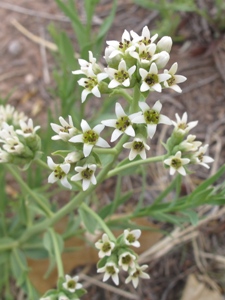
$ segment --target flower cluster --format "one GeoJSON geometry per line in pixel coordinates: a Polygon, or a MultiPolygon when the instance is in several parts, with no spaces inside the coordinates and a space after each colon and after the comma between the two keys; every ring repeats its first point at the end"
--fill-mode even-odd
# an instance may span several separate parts
{"type": "Polygon", "coordinates": [[[65,279],[61,278],[60,277],[57,285],[57,289],[53,289],[48,291],[40,300],[79,300],[80,297],[86,293],[86,291],[82,288],[82,284],[78,283],[79,277],[80,276],[76,276],[72,277],[69,275],[65,275],[65,279]]]}
{"type": "Polygon", "coordinates": [[[1,105],[0,108],[0,142],[2,145],[0,149],[0,163],[10,163],[17,164],[21,166],[25,166],[29,164],[33,159],[40,157],[41,153],[41,141],[39,137],[36,132],[40,127],[40,126],[33,127],[33,120],[28,118],[22,113],[17,112],[13,106],[7,105],[5,107],[1,105]]]}
{"type": "Polygon", "coordinates": [[[196,141],[196,136],[189,134],[189,131],[197,125],[198,121],[187,122],[188,117],[186,111],[181,118],[176,113],[176,118],[177,122],[171,121],[174,126],[174,130],[171,136],[168,140],[165,146],[168,152],[168,157],[164,161],[165,165],[170,166],[170,174],[172,175],[176,172],[180,173],[181,175],[185,176],[187,171],[186,169],[186,165],[191,164],[199,164],[209,169],[209,165],[207,165],[215,160],[209,156],[205,155],[208,147],[208,145],[202,146],[202,141],[196,141]]]}
{"type": "Polygon", "coordinates": [[[144,272],[148,265],[139,266],[137,262],[138,255],[128,246],[139,247],[140,245],[138,240],[142,232],[138,229],[134,230],[130,230],[126,229],[122,235],[118,237],[116,241],[111,241],[106,233],[104,233],[101,239],[95,243],[96,248],[99,249],[99,254],[100,260],[98,263],[98,273],[104,273],[103,281],[107,281],[111,277],[114,283],[117,285],[119,284],[119,273],[121,269],[129,273],[125,283],[132,281],[134,287],[136,288],[139,282],[139,278],[151,278],[148,274],[144,272]]]}

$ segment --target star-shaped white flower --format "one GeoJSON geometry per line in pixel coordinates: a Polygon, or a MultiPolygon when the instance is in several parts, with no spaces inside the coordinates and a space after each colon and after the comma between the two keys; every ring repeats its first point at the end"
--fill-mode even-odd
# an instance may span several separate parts
{"type": "Polygon", "coordinates": [[[177,113],[175,114],[177,122],[172,121],[172,123],[174,126],[175,127],[174,130],[179,132],[184,135],[186,134],[193,128],[198,124],[198,121],[194,121],[187,123],[188,115],[187,117],[187,112],[185,112],[182,117],[181,119],[177,113]]]}
{"type": "Polygon", "coordinates": [[[74,127],[72,118],[69,114],[68,118],[68,122],[62,117],[60,115],[59,120],[61,124],[61,125],[50,123],[51,126],[53,131],[57,133],[57,135],[52,136],[51,140],[60,140],[67,141],[73,136],[76,134],[77,130],[75,127],[74,127]]]}
{"type": "Polygon", "coordinates": [[[134,268],[135,266],[136,256],[129,252],[130,251],[126,251],[124,252],[119,255],[118,263],[119,267],[120,265],[124,271],[128,271],[129,268],[134,268]]]}
{"type": "Polygon", "coordinates": [[[158,124],[162,124],[171,125],[172,123],[170,119],[166,116],[162,114],[160,114],[161,108],[162,110],[162,105],[160,101],[158,100],[153,106],[151,109],[145,102],[139,102],[139,105],[142,111],[142,114],[138,116],[133,119],[133,123],[142,124],[140,123],[144,123],[147,125],[147,129],[148,135],[151,139],[154,135],[158,124]]]}
{"type": "Polygon", "coordinates": [[[31,136],[35,135],[36,131],[41,127],[39,126],[37,126],[33,127],[33,120],[31,119],[29,119],[27,123],[23,120],[20,120],[19,122],[21,129],[16,130],[16,133],[20,135],[22,135],[26,138],[30,137],[31,136]]]}
{"type": "Polygon", "coordinates": [[[80,134],[76,135],[69,140],[69,142],[78,143],[83,143],[83,152],[85,157],[89,156],[94,146],[97,146],[105,148],[106,147],[110,147],[110,145],[102,138],[100,136],[101,131],[103,130],[105,126],[101,124],[97,125],[92,129],[91,128],[87,122],[88,121],[82,120],[81,122],[81,126],[83,133],[84,134],[80,134]]]}
{"type": "Polygon", "coordinates": [[[183,82],[187,80],[188,79],[184,76],[180,75],[176,75],[177,70],[178,66],[177,62],[175,62],[168,71],[166,68],[164,71],[165,74],[170,74],[171,76],[171,78],[164,82],[164,86],[167,88],[170,88],[179,93],[183,92],[182,91],[178,84],[183,82]]]}
{"type": "Polygon", "coordinates": [[[139,229],[131,230],[131,231],[127,229],[125,230],[124,231],[124,238],[125,244],[131,246],[136,247],[140,247],[140,242],[137,240],[139,239],[141,234],[141,230],[139,229]]]}
{"type": "Polygon", "coordinates": [[[134,39],[132,40],[128,31],[126,29],[122,35],[121,42],[113,40],[114,41],[106,41],[106,42],[110,47],[114,49],[109,56],[109,59],[111,59],[115,57],[116,55],[120,55],[124,56],[124,55],[129,53],[133,48],[135,48],[134,44],[139,40],[141,39],[139,38],[138,40],[134,39]]]}
{"type": "Polygon", "coordinates": [[[207,144],[199,148],[199,150],[195,153],[194,153],[193,157],[196,164],[199,164],[207,168],[207,169],[211,168],[208,166],[208,163],[211,163],[215,160],[211,157],[206,155],[204,155],[207,151],[209,145],[207,144]]]}
{"type": "Polygon", "coordinates": [[[108,87],[110,88],[114,88],[120,85],[127,87],[129,87],[132,74],[135,72],[136,68],[136,66],[133,66],[127,70],[126,62],[122,59],[120,62],[117,70],[113,68],[105,68],[105,72],[108,74],[110,79],[112,79],[109,84],[108,87]]]}
{"type": "Polygon", "coordinates": [[[136,267],[129,272],[129,276],[128,277],[125,281],[126,284],[132,281],[134,288],[137,288],[139,282],[139,278],[148,279],[151,277],[145,272],[144,272],[148,267],[148,265],[139,266],[137,265],[136,267]]]}
{"type": "Polygon", "coordinates": [[[112,142],[113,142],[117,139],[124,133],[128,135],[133,137],[135,136],[135,132],[132,126],[132,120],[139,115],[140,115],[140,112],[132,114],[128,116],[127,116],[122,107],[120,104],[121,103],[116,103],[115,110],[115,114],[116,112],[117,119],[111,119],[100,122],[106,126],[115,128],[115,129],[112,134],[111,141],[112,142]]]}
{"type": "Polygon", "coordinates": [[[101,98],[101,94],[99,90],[99,83],[103,80],[108,77],[108,74],[104,73],[100,73],[96,74],[94,72],[91,65],[90,65],[86,73],[87,78],[81,78],[78,82],[79,85],[84,87],[84,89],[82,92],[81,97],[82,103],[86,100],[87,96],[92,93],[95,96],[99,98],[100,96],[101,98]]]}
{"type": "Polygon", "coordinates": [[[73,293],[77,290],[82,288],[82,284],[78,283],[79,277],[80,276],[76,276],[72,277],[69,275],[65,275],[65,280],[66,280],[62,285],[64,289],[72,293],[73,293]]]}
{"type": "Polygon", "coordinates": [[[160,83],[169,79],[172,76],[169,74],[158,74],[158,70],[157,65],[153,62],[150,67],[149,72],[142,68],[139,69],[139,73],[140,73],[142,79],[142,83],[140,89],[141,92],[145,92],[149,90],[154,91],[160,92],[162,91],[162,87],[160,83]]]}
{"type": "Polygon", "coordinates": [[[117,286],[119,283],[119,279],[118,272],[119,274],[119,269],[115,263],[113,262],[107,262],[105,266],[97,270],[97,273],[105,273],[103,278],[103,282],[107,281],[110,277],[111,277],[113,281],[117,286]]]}
{"type": "Polygon", "coordinates": [[[95,185],[97,184],[96,178],[94,174],[96,170],[96,165],[94,164],[85,164],[83,167],[79,166],[75,167],[75,171],[79,173],[71,177],[71,181],[77,181],[82,180],[82,188],[84,191],[88,189],[91,183],[95,185]]]}
{"type": "Polygon", "coordinates": [[[104,233],[101,240],[100,240],[95,243],[95,247],[100,250],[98,254],[100,258],[103,258],[105,256],[110,256],[115,246],[115,243],[111,241],[106,233],[104,233]]]}
{"type": "Polygon", "coordinates": [[[201,146],[202,142],[198,141],[195,141],[196,137],[195,135],[188,135],[186,139],[185,141],[184,139],[184,141],[180,143],[179,148],[184,151],[197,151],[200,146],[201,146]]]}
{"type": "Polygon", "coordinates": [[[0,163],[5,163],[9,162],[10,157],[9,153],[8,153],[0,148],[0,163]]]}
{"type": "Polygon", "coordinates": [[[154,61],[158,58],[158,54],[155,54],[156,49],[156,45],[155,44],[151,44],[148,46],[147,46],[143,43],[139,43],[137,49],[132,49],[134,50],[130,51],[130,56],[134,57],[140,64],[149,65],[150,65],[150,63],[154,61]]]}
{"type": "Polygon", "coordinates": [[[186,171],[184,167],[182,167],[190,162],[190,159],[186,158],[181,158],[182,153],[180,152],[182,151],[178,151],[174,156],[169,157],[169,158],[164,160],[164,162],[165,164],[170,166],[170,175],[173,175],[176,171],[181,174],[181,175],[186,176],[186,171]]]}
{"type": "Polygon", "coordinates": [[[79,59],[78,60],[80,67],[81,67],[80,70],[78,70],[72,71],[72,74],[77,75],[83,74],[87,74],[88,72],[90,65],[95,74],[97,71],[97,73],[101,72],[99,65],[96,63],[96,59],[93,55],[92,51],[89,51],[89,61],[87,61],[81,58],[79,59]]]}
{"type": "Polygon", "coordinates": [[[146,25],[142,30],[141,36],[140,36],[135,32],[132,30],[131,30],[130,34],[134,40],[140,41],[138,42],[141,43],[142,43],[146,45],[147,46],[151,45],[158,37],[158,34],[156,34],[151,37],[151,35],[150,31],[146,25]]]}
{"type": "Polygon", "coordinates": [[[64,187],[71,189],[72,187],[68,181],[67,179],[67,175],[70,169],[70,165],[69,163],[57,164],[54,163],[51,157],[48,156],[47,158],[47,162],[50,169],[54,171],[49,175],[48,179],[48,183],[54,183],[59,180],[64,187]]]}
{"type": "Polygon", "coordinates": [[[150,145],[149,147],[145,142],[144,139],[140,138],[136,137],[138,138],[133,138],[135,139],[131,142],[128,142],[123,145],[123,147],[127,149],[131,149],[129,156],[129,160],[133,160],[137,155],[141,155],[140,156],[143,160],[146,159],[146,150],[148,150],[150,149],[150,145]]]}

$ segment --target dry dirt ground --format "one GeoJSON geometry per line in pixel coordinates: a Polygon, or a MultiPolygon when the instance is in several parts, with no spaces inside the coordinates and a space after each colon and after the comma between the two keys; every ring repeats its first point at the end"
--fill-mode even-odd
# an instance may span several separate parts
{"type": "MultiPolygon", "coordinates": [[[[173,119],[176,112],[180,114],[187,111],[190,120],[199,120],[199,124],[196,128],[195,133],[202,141],[210,145],[210,155],[214,157],[215,161],[210,171],[203,169],[197,171],[190,184],[197,180],[206,178],[209,174],[213,174],[224,162],[225,122],[225,35],[221,33],[215,37],[210,27],[196,15],[184,15],[185,22],[180,26],[180,32],[186,39],[180,44],[174,44],[171,54],[171,63],[177,61],[179,65],[179,74],[185,75],[188,79],[182,86],[183,90],[182,96],[171,92],[160,95],[160,99],[164,102],[168,115],[173,119]]],[[[32,34],[46,40],[50,40],[47,28],[50,22],[54,22],[66,31],[73,41],[76,50],[76,45],[70,23],[60,11],[53,0],[41,0],[37,1],[25,0],[0,1],[0,16],[1,20],[0,29],[0,96],[3,98],[13,90],[9,102],[14,105],[20,110],[25,110],[28,115],[39,120],[45,120],[46,107],[52,104],[52,99],[48,92],[48,88],[54,84],[51,74],[54,65],[54,61],[48,49],[36,42],[34,36],[28,37],[20,31],[19,23],[32,34]]],[[[137,291],[121,284],[120,289],[129,291],[131,296],[124,296],[92,284],[89,288],[89,294],[83,299],[118,299],[173,300],[180,299],[187,276],[192,273],[198,274],[207,279],[207,286],[212,289],[217,289],[221,294],[225,294],[224,275],[224,268],[218,265],[218,261],[199,256],[199,251],[210,253],[214,252],[223,257],[225,253],[224,231],[225,225],[225,216],[222,214],[199,228],[198,239],[186,244],[182,244],[171,252],[167,252],[161,259],[154,259],[149,262],[149,271],[152,279],[142,283],[137,291]],[[139,295],[133,299],[131,295],[139,295]]],[[[147,25],[150,29],[154,27],[158,17],[156,13],[148,11],[134,4],[129,0],[119,1],[116,17],[112,28],[108,34],[108,39],[119,39],[124,29],[140,32],[143,26],[147,25]]],[[[93,26],[97,26],[108,13],[111,7],[110,1],[101,1],[97,11],[93,26]]],[[[159,155],[164,150],[160,147],[154,146],[159,155]]],[[[95,272],[94,267],[89,270],[89,275],[94,276],[95,272]]],[[[82,16],[82,1],[77,1],[77,5],[80,6],[82,16]]],[[[164,132],[157,138],[160,139],[167,134],[164,132]]]]}

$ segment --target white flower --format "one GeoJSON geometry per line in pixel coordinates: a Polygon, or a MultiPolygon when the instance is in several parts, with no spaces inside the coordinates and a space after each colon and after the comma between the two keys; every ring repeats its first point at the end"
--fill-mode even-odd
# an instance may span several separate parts
{"type": "Polygon", "coordinates": [[[51,137],[52,140],[60,140],[67,141],[73,136],[74,136],[77,131],[78,130],[74,127],[72,118],[69,114],[68,119],[69,121],[67,122],[64,118],[60,116],[59,119],[61,126],[57,124],[51,123],[52,130],[58,134],[51,137]]]}
{"type": "Polygon", "coordinates": [[[150,46],[146,46],[144,43],[140,43],[137,49],[133,49],[129,54],[136,59],[141,64],[146,64],[151,65],[149,64],[158,58],[158,54],[155,54],[156,49],[156,45],[154,44],[150,44],[150,46]]]}
{"type": "Polygon", "coordinates": [[[139,41],[141,43],[145,44],[147,46],[151,45],[156,40],[158,36],[158,34],[155,34],[155,35],[151,37],[151,34],[147,26],[146,26],[142,29],[142,33],[140,37],[136,32],[135,33],[132,29],[130,33],[133,39],[139,41]]]}
{"type": "Polygon", "coordinates": [[[115,263],[113,262],[107,262],[105,266],[97,270],[97,273],[105,273],[103,278],[103,282],[107,281],[111,276],[113,281],[117,286],[119,283],[119,276],[118,278],[119,269],[115,263]]]}
{"type": "Polygon", "coordinates": [[[114,249],[115,245],[115,243],[111,241],[106,233],[104,233],[101,240],[100,240],[95,243],[95,247],[100,250],[99,253],[99,257],[102,258],[105,256],[110,256],[113,249],[114,249]]]}
{"type": "Polygon", "coordinates": [[[14,127],[11,125],[6,124],[8,123],[3,122],[2,125],[2,130],[0,130],[0,142],[5,144],[2,145],[3,149],[9,153],[22,154],[20,153],[24,152],[25,147],[20,141],[15,131],[14,132],[14,127]]]}
{"type": "Polygon", "coordinates": [[[179,132],[184,135],[186,134],[193,128],[198,124],[198,121],[194,121],[187,123],[187,117],[188,119],[187,112],[185,112],[182,117],[181,119],[177,113],[175,114],[177,121],[177,122],[172,121],[172,123],[175,127],[174,130],[179,132]]]}
{"type": "Polygon", "coordinates": [[[139,278],[148,279],[151,277],[146,273],[144,271],[149,267],[146,265],[142,265],[144,266],[137,266],[129,272],[129,276],[128,277],[125,281],[126,284],[130,282],[131,280],[135,289],[136,288],[137,288],[139,282],[139,278]]]}
{"type": "Polygon", "coordinates": [[[197,149],[201,146],[202,142],[198,141],[195,141],[196,137],[195,135],[188,135],[186,139],[185,141],[184,139],[184,141],[180,143],[179,148],[184,150],[185,151],[197,151],[197,149]]]}
{"type": "Polygon", "coordinates": [[[87,61],[83,59],[78,59],[79,64],[81,68],[79,69],[81,70],[72,71],[72,74],[77,75],[83,74],[87,74],[88,72],[89,67],[91,66],[92,70],[93,68],[94,73],[98,73],[100,72],[100,68],[98,64],[96,63],[96,59],[93,55],[92,51],[89,51],[89,61],[87,61]]]}
{"type": "Polygon", "coordinates": [[[115,129],[112,134],[111,141],[112,142],[113,142],[117,139],[124,133],[128,135],[133,137],[135,136],[135,132],[132,126],[132,122],[133,118],[134,118],[140,114],[141,113],[136,113],[132,114],[129,116],[127,116],[122,107],[120,104],[121,103],[116,103],[115,110],[115,114],[116,112],[117,119],[111,119],[100,122],[106,126],[115,128],[115,129]]]}
{"type": "Polygon", "coordinates": [[[65,275],[65,279],[66,281],[62,284],[64,289],[69,291],[69,292],[73,293],[77,290],[82,288],[82,284],[78,283],[79,277],[80,276],[76,276],[72,277],[69,275],[65,275]]]}
{"type": "MultiPolygon", "coordinates": [[[[60,295],[58,298],[58,300],[71,300],[69,298],[64,295],[60,295]]],[[[77,297],[76,300],[79,300],[77,297]]]]}
{"type": "Polygon", "coordinates": [[[9,162],[9,157],[10,157],[9,153],[8,153],[0,148],[0,163],[5,163],[9,162]]]}
{"type": "Polygon", "coordinates": [[[134,268],[135,266],[135,264],[136,256],[127,251],[125,252],[124,252],[119,256],[118,265],[121,266],[124,271],[128,271],[129,266],[130,268],[134,268]]]}
{"type": "Polygon", "coordinates": [[[176,62],[171,66],[172,67],[168,70],[164,70],[165,75],[166,74],[170,74],[171,76],[171,78],[164,82],[164,86],[167,88],[170,88],[179,93],[183,92],[182,91],[178,84],[183,82],[187,80],[188,79],[184,76],[180,75],[175,75],[177,71],[178,65],[176,62]]]}
{"type": "Polygon", "coordinates": [[[41,300],[51,300],[51,297],[49,295],[48,297],[43,297],[39,299],[41,300]]]}
{"type": "Polygon", "coordinates": [[[207,169],[211,168],[207,165],[207,163],[211,163],[215,160],[209,156],[204,155],[206,152],[209,145],[207,144],[204,146],[200,147],[198,151],[195,153],[194,153],[193,157],[196,164],[199,164],[207,168],[207,169]]]}
{"type": "Polygon", "coordinates": [[[157,50],[158,52],[162,51],[165,51],[169,53],[171,49],[172,45],[172,41],[171,37],[167,36],[162,37],[158,42],[157,45],[157,50]]]}
{"type": "Polygon", "coordinates": [[[136,70],[136,66],[133,66],[127,70],[126,62],[122,59],[119,64],[118,69],[118,70],[111,68],[105,68],[105,72],[109,75],[110,78],[112,78],[108,86],[110,88],[114,88],[120,85],[122,85],[126,87],[129,87],[130,85],[130,80],[132,75],[135,71],[136,70]]]}
{"type": "Polygon", "coordinates": [[[172,123],[170,119],[167,116],[160,114],[161,108],[162,110],[162,105],[159,100],[152,106],[154,107],[150,108],[145,102],[139,102],[139,105],[142,111],[142,114],[138,116],[133,119],[133,123],[142,124],[140,123],[144,123],[147,125],[147,129],[148,135],[151,139],[153,137],[156,131],[157,124],[164,124],[171,125],[172,123]]]}
{"type": "Polygon", "coordinates": [[[82,185],[82,187],[84,191],[88,189],[91,183],[95,185],[97,184],[96,178],[94,174],[96,169],[96,165],[94,164],[86,164],[82,167],[79,166],[75,167],[75,171],[79,172],[70,178],[72,179],[70,180],[75,181],[83,180],[82,185]]]}
{"type": "Polygon", "coordinates": [[[78,143],[83,143],[83,152],[85,157],[89,156],[90,152],[91,154],[92,149],[95,145],[103,148],[110,147],[110,145],[102,138],[100,136],[101,131],[103,130],[105,126],[101,124],[97,125],[92,129],[91,128],[88,123],[84,120],[81,121],[81,126],[83,133],[84,134],[80,134],[76,135],[69,140],[69,142],[78,143]]]}
{"type": "Polygon", "coordinates": [[[99,90],[99,83],[103,80],[108,77],[108,74],[104,73],[99,73],[96,75],[93,70],[91,65],[90,65],[86,73],[87,78],[81,78],[78,82],[79,85],[85,87],[85,88],[82,92],[81,97],[82,103],[86,100],[87,96],[92,93],[95,96],[99,98],[100,96],[101,98],[101,94],[99,90]]]}
{"type": "Polygon", "coordinates": [[[130,245],[134,247],[140,247],[140,244],[138,240],[141,234],[141,230],[137,229],[135,230],[131,230],[131,231],[127,229],[125,230],[124,231],[124,240],[126,245],[130,245]]]}
{"type": "Polygon", "coordinates": [[[78,152],[74,152],[68,153],[69,154],[65,157],[64,162],[67,163],[72,164],[77,162],[83,157],[83,153],[82,155],[81,153],[77,151],[78,152]]]}
{"type": "Polygon", "coordinates": [[[176,171],[181,174],[181,175],[186,176],[186,171],[184,167],[182,166],[188,164],[190,161],[190,159],[186,158],[181,158],[181,151],[179,151],[173,156],[172,156],[165,160],[164,161],[165,164],[170,166],[170,175],[173,175],[176,171]]]}
{"type": "Polygon", "coordinates": [[[114,58],[118,54],[123,56],[123,55],[128,53],[133,49],[135,48],[134,44],[139,40],[133,39],[132,41],[129,33],[126,29],[123,34],[120,42],[114,40],[112,41],[106,41],[106,42],[110,47],[114,49],[109,56],[109,60],[110,59],[114,58]]]}
{"type": "Polygon", "coordinates": [[[168,62],[170,58],[170,54],[169,56],[168,52],[164,51],[160,51],[162,52],[156,54],[157,56],[156,60],[154,61],[157,66],[158,69],[164,68],[168,62]]]}
{"type": "Polygon", "coordinates": [[[134,139],[132,142],[128,142],[123,145],[123,147],[127,149],[131,149],[129,156],[129,160],[133,160],[139,154],[142,159],[146,159],[146,150],[149,150],[150,148],[144,141],[144,139],[138,138],[139,137],[135,138],[134,139]]]}
{"type": "Polygon", "coordinates": [[[61,184],[65,187],[71,189],[72,187],[68,181],[67,179],[67,175],[70,169],[70,164],[66,163],[62,164],[55,164],[52,159],[52,158],[48,156],[47,158],[47,162],[50,169],[54,171],[49,175],[48,179],[48,183],[54,183],[58,180],[60,180],[61,184]]]}
{"type": "Polygon", "coordinates": [[[172,76],[168,74],[158,74],[158,69],[155,63],[152,63],[150,67],[149,72],[142,68],[139,69],[139,73],[140,73],[142,79],[142,83],[140,89],[141,92],[145,92],[149,90],[154,91],[160,92],[162,91],[162,87],[160,83],[170,78],[172,76]]]}
{"type": "Polygon", "coordinates": [[[3,122],[6,122],[12,124],[15,126],[18,126],[20,120],[26,121],[27,119],[27,117],[23,112],[19,112],[14,109],[16,108],[8,104],[6,106],[0,105],[0,128],[3,122]]]}
{"type": "Polygon", "coordinates": [[[29,119],[27,123],[23,120],[20,120],[19,122],[21,129],[16,130],[16,133],[20,135],[22,135],[26,138],[31,136],[35,134],[36,132],[40,127],[41,126],[37,126],[33,127],[33,120],[31,119],[29,119]]]}

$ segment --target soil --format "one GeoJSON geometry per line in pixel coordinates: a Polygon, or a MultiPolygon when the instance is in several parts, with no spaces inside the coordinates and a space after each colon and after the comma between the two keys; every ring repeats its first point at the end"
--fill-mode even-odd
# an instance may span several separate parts
{"type": "MultiPolygon", "coordinates": [[[[164,109],[169,117],[175,119],[175,113],[181,115],[186,111],[190,121],[198,120],[199,122],[193,133],[203,142],[209,144],[209,155],[214,157],[215,161],[209,171],[203,168],[198,168],[188,183],[194,185],[200,180],[207,178],[210,174],[214,174],[224,162],[225,154],[224,146],[225,138],[225,34],[221,32],[215,32],[213,28],[199,16],[189,13],[183,13],[177,33],[185,38],[172,46],[170,65],[177,60],[179,67],[179,74],[185,75],[189,79],[182,84],[183,94],[178,94],[172,91],[160,94],[152,93],[150,101],[161,99],[164,104],[164,109]]],[[[48,25],[53,22],[66,31],[73,42],[76,51],[76,40],[73,34],[70,23],[57,6],[53,0],[41,0],[37,1],[23,0],[0,1],[0,16],[1,20],[0,31],[0,54],[1,58],[0,71],[0,98],[4,99],[10,94],[8,103],[16,106],[20,111],[25,111],[27,115],[41,122],[45,122],[46,116],[46,108],[55,104],[48,90],[55,85],[52,75],[52,71],[55,63],[50,51],[22,33],[19,29],[18,22],[31,33],[45,40],[51,41],[48,31],[48,25]]],[[[142,282],[136,292],[130,286],[130,294],[134,293],[144,300],[175,300],[180,298],[188,274],[200,271],[196,262],[192,245],[185,244],[166,254],[162,259],[150,262],[149,272],[152,280],[142,282]],[[185,252],[185,259],[182,258],[185,252]]],[[[118,4],[117,14],[114,23],[107,36],[107,40],[120,39],[124,29],[133,30],[139,33],[144,25],[154,29],[161,16],[155,12],[147,10],[135,4],[130,0],[120,0],[118,4]]],[[[224,217],[204,226],[201,230],[201,234],[208,243],[212,242],[213,246],[219,245],[222,256],[225,251],[224,233],[221,229],[224,225],[224,217]]],[[[84,299],[130,299],[92,285],[84,299]]],[[[111,8],[111,1],[101,1],[96,12],[93,27],[97,27],[99,23],[107,16],[111,8]]],[[[218,265],[208,264],[206,269],[224,294],[224,284],[215,275],[218,265]]],[[[156,139],[156,144],[151,149],[159,154],[163,153],[163,148],[159,146],[156,139]]],[[[215,9],[213,1],[206,1],[209,11],[213,13],[215,9]]],[[[76,1],[85,22],[85,16],[81,0],[76,1]]],[[[168,133],[166,129],[155,138],[159,140],[168,133]]],[[[94,267],[89,270],[89,276],[95,276],[94,267]]],[[[122,284],[119,288],[127,291],[128,287],[122,284]]],[[[159,173],[154,176],[160,178],[159,173]]],[[[201,6],[201,1],[197,1],[201,6]]]]}

